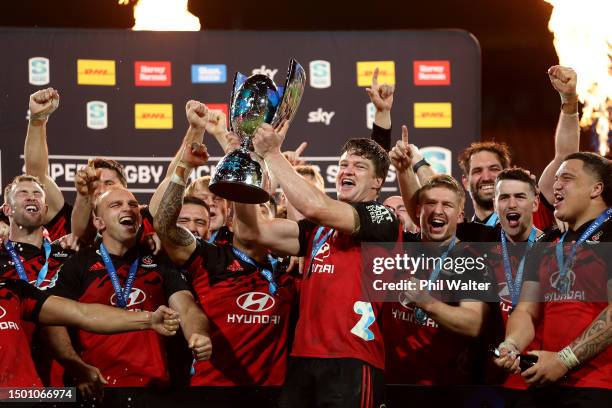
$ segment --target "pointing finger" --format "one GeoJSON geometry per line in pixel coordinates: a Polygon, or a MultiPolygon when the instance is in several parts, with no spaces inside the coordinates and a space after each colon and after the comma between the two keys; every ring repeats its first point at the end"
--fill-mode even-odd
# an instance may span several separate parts
{"type": "Polygon", "coordinates": [[[298,157],[301,156],[301,155],[307,146],[309,144],[306,142],[302,142],[299,147],[295,150],[295,152],[298,157]]]}
{"type": "Polygon", "coordinates": [[[372,88],[374,88],[378,86],[378,79],[379,69],[380,68],[376,67],[373,72],[372,79],[372,88]]]}
{"type": "Polygon", "coordinates": [[[402,140],[406,147],[407,146],[409,145],[408,136],[408,131],[407,126],[403,125],[402,126],[402,140]]]}

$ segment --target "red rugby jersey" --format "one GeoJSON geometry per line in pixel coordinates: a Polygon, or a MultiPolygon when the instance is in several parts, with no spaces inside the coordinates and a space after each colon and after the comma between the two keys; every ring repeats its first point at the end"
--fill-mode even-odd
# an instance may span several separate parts
{"type": "Polygon", "coordinates": [[[42,385],[33,363],[27,338],[23,325],[23,320],[37,321],[39,312],[48,296],[45,292],[39,290],[21,280],[0,278],[0,387],[41,387],[42,385]]]}
{"type": "MultiPolygon", "coordinates": [[[[527,263],[525,280],[540,282],[540,297],[544,300],[541,319],[542,329],[542,350],[558,352],[579,337],[584,331],[609,304],[603,300],[608,298],[607,288],[612,278],[612,264],[609,259],[610,250],[607,243],[612,241],[612,222],[609,218],[577,251],[574,264],[568,274],[570,281],[569,296],[563,297],[555,287],[559,277],[559,270],[555,254],[555,243],[559,241],[562,234],[556,229],[544,235],[541,241],[548,241],[549,245],[543,244],[530,253],[527,263]]],[[[582,363],[577,367],[569,372],[567,378],[559,381],[561,385],[612,389],[612,347],[609,347],[591,359],[582,363]]],[[[575,231],[570,231],[563,242],[568,244],[578,239],[591,223],[592,219],[575,231]]],[[[569,245],[564,245],[566,258],[569,254],[569,245]]]]}
{"type": "MultiPolygon", "coordinates": [[[[152,330],[109,335],[96,334],[81,330],[77,330],[78,343],[73,345],[85,362],[99,368],[111,387],[141,387],[168,383],[168,378],[164,339],[152,330]]],[[[133,248],[121,257],[110,254],[120,282],[124,286],[131,265],[141,251],[139,265],[126,309],[136,311],[154,311],[161,305],[165,305],[167,300],[174,292],[191,289],[178,270],[167,264],[161,258],[150,255],[148,248],[133,248]]],[[[49,291],[52,294],[73,299],[83,303],[96,303],[116,306],[116,297],[114,289],[99,251],[99,245],[81,251],[65,263],[49,291]]]]}
{"type": "MultiPolygon", "coordinates": [[[[362,271],[361,242],[396,242],[401,240],[401,229],[398,221],[392,213],[378,202],[364,202],[353,204],[359,216],[360,222],[359,232],[354,235],[334,232],[321,247],[312,259],[313,240],[319,227],[307,220],[300,221],[300,256],[305,256],[304,274],[300,290],[299,318],[297,325],[292,355],[299,357],[332,358],[354,358],[368,363],[378,368],[384,369],[384,345],[379,321],[382,305],[371,301],[362,289],[363,274],[372,272],[362,271]]],[[[323,228],[321,237],[328,233],[329,228],[323,228]]]]}
{"type": "MultiPolygon", "coordinates": [[[[36,326],[30,322],[23,322],[22,326],[26,333],[27,339],[31,343],[33,356],[36,363],[37,370],[46,384],[53,386],[63,386],[62,376],[63,374],[63,369],[52,357],[46,348],[42,346],[39,338],[35,334],[36,326]]],[[[39,248],[30,244],[14,242],[14,245],[22,261],[28,280],[31,285],[35,285],[40,270],[45,262],[45,256],[44,245],[39,248]]],[[[44,281],[40,285],[40,290],[46,290],[49,285],[56,275],[61,266],[74,252],[70,250],[64,250],[58,243],[52,243],[48,267],[48,271],[44,281]]],[[[0,277],[16,279],[20,278],[15,268],[11,257],[4,247],[0,252],[0,277]]]]}
{"type": "MultiPolygon", "coordinates": [[[[290,328],[289,317],[292,305],[296,300],[295,286],[292,278],[282,271],[276,271],[276,281],[280,288],[273,296],[269,290],[269,283],[263,276],[258,268],[236,257],[230,244],[213,245],[198,239],[198,246],[187,263],[188,276],[204,312],[210,321],[213,352],[210,360],[197,363],[191,381],[191,386],[280,386],[284,383],[288,353],[288,332],[290,328]]],[[[264,267],[272,270],[270,264],[266,263],[264,267]]]]}
{"type": "MultiPolygon", "coordinates": [[[[438,325],[432,318],[428,317],[425,324],[420,324],[415,317],[416,306],[400,294],[397,302],[389,302],[384,304],[383,325],[385,339],[386,361],[385,377],[388,384],[453,385],[472,384],[481,376],[484,363],[486,358],[485,349],[478,339],[471,339],[449,331],[438,325]]],[[[483,282],[490,282],[489,271],[486,267],[483,271],[471,270],[460,274],[450,270],[441,269],[438,281],[483,282]]],[[[452,293],[447,290],[431,294],[455,301],[447,303],[456,307],[459,300],[486,301],[491,296],[490,292],[457,290],[452,293]]],[[[449,253],[448,258],[475,257],[482,255],[465,245],[460,243],[449,253]]],[[[428,279],[431,271],[420,271],[419,279],[428,279]]],[[[424,245],[419,247],[426,250],[432,247],[424,245]]]]}
{"type": "MultiPolygon", "coordinates": [[[[494,278],[499,299],[499,307],[492,316],[490,320],[498,324],[487,334],[490,339],[489,346],[496,347],[505,337],[505,328],[512,309],[512,301],[509,288],[507,287],[502,254],[501,243],[490,248],[491,250],[488,254],[488,261],[493,273],[494,278]]],[[[520,375],[516,374],[509,374],[493,364],[492,360],[490,360],[487,367],[487,379],[488,383],[500,384],[507,388],[520,389],[527,389],[528,385],[520,375]]],[[[526,253],[527,249],[527,244],[523,243],[516,245],[508,241],[508,252],[510,261],[512,268],[512,280],[516,279],[516,274],[522,258],[526,253]]],[[[533,350],[541,350],[541,325],[537,325],[534,339],[524,351],[524,353],[533,350]]],[[[525,280],[525,269],[523,272],[523,280],[525,280]]],[[[499,236],[499,228],[496,228],[497,233],[499,236]]]]}
{"type": "Polygon", "coordinates": [[[71,216],[73,207],[69,203],[65,202],[63,206],[58,213],[54,216],[52,220],[44,226],[49,233],[49,237],[52,242],[66,235],[71,233],[71,216]]]}

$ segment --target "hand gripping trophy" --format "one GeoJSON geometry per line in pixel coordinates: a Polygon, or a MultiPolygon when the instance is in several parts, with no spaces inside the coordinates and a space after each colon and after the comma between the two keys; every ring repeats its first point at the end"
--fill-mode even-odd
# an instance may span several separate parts
{"type": "Polygon", "coordinates": [[[267,202],[270,197],[265,188],[266,177],[260,163],[252,157],[253,151],[252,136],[259,125],[265,122],[275,127],[285,122],[291,122],[299,106],[305,85],[305,72],[302,66],[296,61],[292,59],[290,63],[284,88],[277,87],[268,76],[258,74],[247,77],[239,72],[235,74],[230,104],[230,130],[241,138],[241,147],[225,155],[216,167],[209,187],[211,192],[231,201],[254,204],[267,202]]]}

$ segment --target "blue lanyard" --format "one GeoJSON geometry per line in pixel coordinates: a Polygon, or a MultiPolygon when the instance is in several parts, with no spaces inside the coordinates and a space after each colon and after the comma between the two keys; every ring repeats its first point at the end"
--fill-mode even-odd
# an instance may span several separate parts
{"type": "Polygon", "coordinates": [[[218,234],[219,230],[217,230],[213,232],[210,237],[208,241],[206,242],[210,243],[214,243],[215,240],[218,234]]]}
{"type": "Polygon", "coordinates": [[[232,250],[235,256],[244,262],[249,264],[259,269],[263,277],[268,281],[269,287],[269,291],[273,296],[277,291],[278,287],[274,279],[274,275],[273,271],[275,271],[278,264],[278,260],[273,257],[269,254],[267,256],[270,263],[272,267],[272,271],[262,266],[257,264],[253,259],[243,252],[236,247],[232,246],[232,250]]]}
{"type": "Polygon", "coordinates": [[[456,242],[456,238],[457,237],[453,236],[452,240],[448,247],[447,247],[446,251],[443,252],[440,258],[440,262],[434,268],[431,274],[430,273],[429,282],[431,283],[436,282],[438,278],[442,268],[443,264],[449,253],[454,247],[456,242]]]}
{"type": "Polygon", "coordinates": [[[502,228],[500,234],[505,278],[511,296],[512,306],[514,308],[518,304],[520,293],[523,277],[525,258],[527,253],[535,241],[537,232],[537,228],[533,227],[532,228],[528,238],[527,248],[520,261],[515,278],[513,280],[512,269],[507,248],[507,239],[505,233],[502,228]]]}
{"type": "Polygon", "coordinates": [[[493,212],[485,224],[487,226],[492,227],[496,226],[499,220],[497,213],[493,212]]]}
{"type": "Polygon", "coordinates": [[[117,305],[123,309],[127,306],[130,293],[135,280],[139,262],[139,258],[138,255],[130,267],[127,279],[126,280],[125,286],[122,290],[117,273],[107,250],[103,243],[100,246],[100,253],[106,268],[115,292],[117,300],[117,305]]]}
{"type": "MultiPolygon", "coordinates": [[[[22,262],[12,242],[9,240],[5,242],[5,246],[11,257],[13,261],[16,270],[21,280],[29,283],[29,280],[22,262]]],[[[43,239],[43,245],[45,253],[45,263],[39,272],[35,285],[38,288],[44,281],[48,272],[48,267],[51,250],[51,244],[47,239],[43,239]]]]}
{"type": "MultiPolygon", "coordinates": [[[[604,222],[612,216],[612,208],[608,208],[597,217],[587,228],[575,243],[571,247],[569,255],[564,261],[563,242],[568,232],[565,232],[555,247],[557,264],[559,268],[559,279],[563,282],[565,282],[567,274],[572,264],[578,248],[584,241],[602,227],[604,222]]],[[[567,292],[569,289],[569,285],[565,285],[563,292],[567,292]]]]}
{"type": "Polygon", "coordinates": [[[335,229],[330,229],[325,235],[321,237],[321,234],[326,227],[320,226],[314,236],[312,248],[310,261],[308,271],[309,275],[312,267],[313,262],[316,255],[323,246],[327,240],[333,233],[335,229]]]}

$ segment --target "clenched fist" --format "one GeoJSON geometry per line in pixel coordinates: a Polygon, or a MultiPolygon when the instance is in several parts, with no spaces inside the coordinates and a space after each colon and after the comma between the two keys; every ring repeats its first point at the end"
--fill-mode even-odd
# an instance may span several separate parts
{"type": "Polygon", "coordinates": [[[59,105],[59,99],[60,99],[58,91],[52,88],[45,88],[47,89],[40,90],[30,95],[29,105],[30,115],[30,121],[45,120],[56,110],[59,105]]]}
{"type": "Polygon", "coordinates": [[[209,336],[197,333],[191,335],[189,342],[189,348],[191,349],[195,359],[198,361],[202,361],[207,360],[210,358],[212,351],[212,345],[211,340],[209,336]]]}
{"type": "Polygon", "coordinates": [[[552,66],[548,71],[549,78],[554,88],[562,95],[571,96],[576,96],[577,73],[571,68],[557,65],[558,66],[552,66]]]}
{"type": "Polygon", "coordinates": [[[207,107],[203,103],[193,100],[187,102],[185,110],[186,110],[186,116],[189,124],[191,128],[202,130],[206,129],[209,115],[209,111],[207,107]]]}

